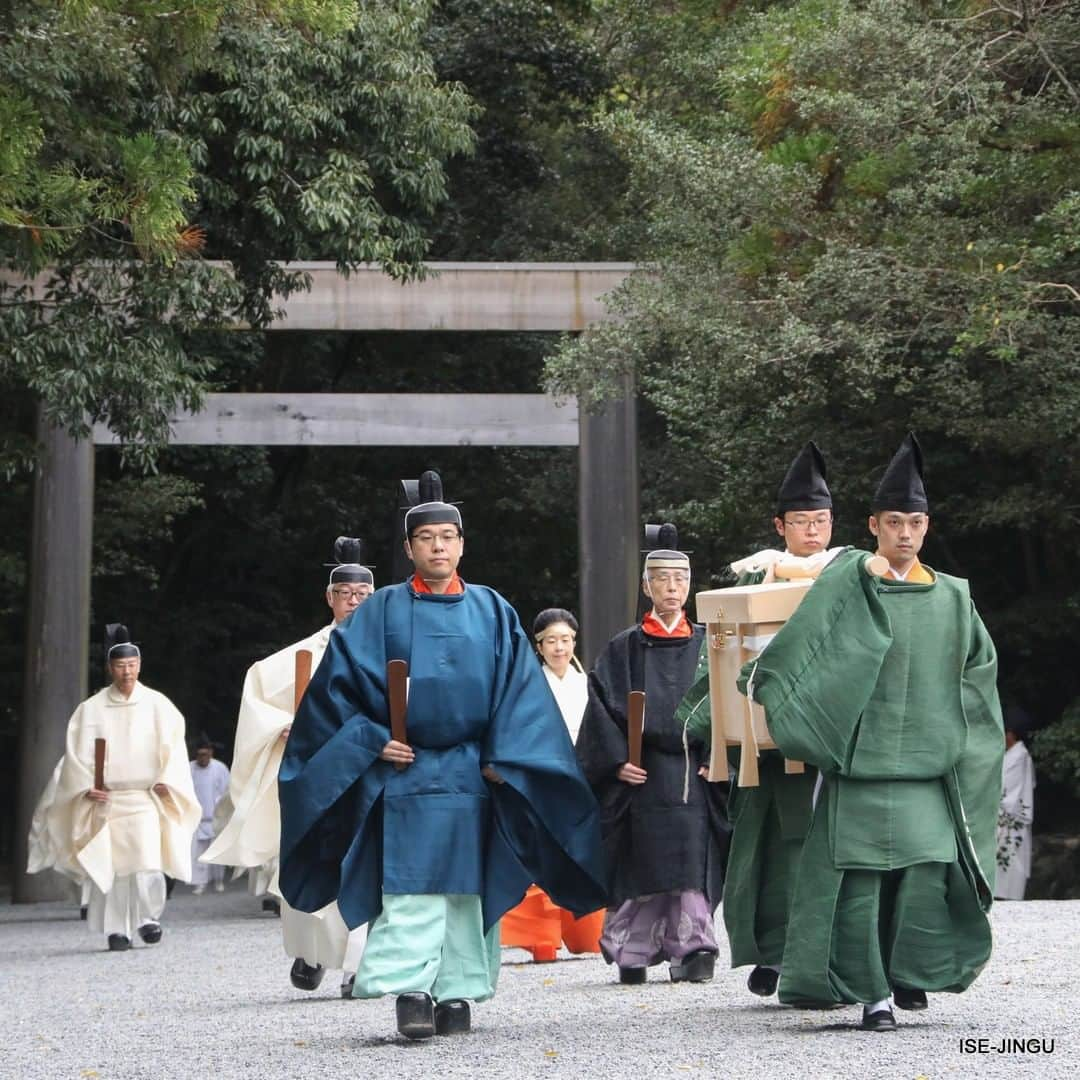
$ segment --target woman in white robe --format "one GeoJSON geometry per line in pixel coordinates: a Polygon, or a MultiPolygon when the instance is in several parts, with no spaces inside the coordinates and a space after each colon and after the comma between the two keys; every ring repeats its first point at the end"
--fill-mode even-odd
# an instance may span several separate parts
{"type": "Polygon", "coordinates": [[[1026,717],[1016,718],[1020,710],[1006,710],[1005,723],[1006,751],[1003,762],[1002,792],[998,828],[998,866],[994,893],[996,899],[1023,900],[1030,873],[1035,775],[1033,762],[1021,736],[1027,729],[1026,717]]]}
{"type": "Polygon", "coordinates": [[[145,943],[152,944],[162,937],[159,922],[165,899],[164,873],[185,882],[190,876],[191,839],[201,813],[194,795],[184,739],[184,718],[166,697],[139,682],[140,656],[122,627],[109,628],[125,639],[108,650],[111,684],[81,704],[69,721],[65,754],[52,804],[46,812],[46,827],[59,871],[90,878],[89,918],[90,930],[107,935],[110,949],[121,951],[129,947],[136,931],[145,943]],[[104,789],[94,787],[95,740],[105,739],[104,789]]]}
{"type": "MultiPolygon", "coordinates": [[[[500,925],[501,944],[505,947],[516,947],[531,951],[535,963],[554,962],[562,945],[575,954],[598,953],[604,914],[603,910],[575,919],[571,913],[558,907],[542,889],[534,884],[529,886],[523,901],[504,915],[500,925]]],[[[548,608],[536,615],[533,626],[534,642],[544,675],[561,712],[571,740],[576,742],[588,700],[588,681],[574,652],[579,624],[572,613],[562,608],[548,608]]]]}

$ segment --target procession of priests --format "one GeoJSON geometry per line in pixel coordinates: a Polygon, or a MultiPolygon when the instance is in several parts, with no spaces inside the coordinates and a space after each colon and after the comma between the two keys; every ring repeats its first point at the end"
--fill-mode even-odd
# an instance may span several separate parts
{"type": "Polygon", "coordinates": [[[964,581],[920,561],[931,515],[921,445],[910,433],[880,474],[860,548],[832,546],[833,502],[825,456],[813,441],[800,448],[780,482],[771,527],[778,545],[731,561],[723,603],[801,582],[789,613],[745,648],[728,679],[711,653],[725,644],[688,616],[693,566],[673,524],[647,527],[641,577],[642,616],[608,642],[587,672],[574,657],[577,621],[569,610],[548,607],[525,630],[503,596],[464,574],[467,520],[433,471],[403,487],[399,542],[410,566],[406,580],[377,589],[358,539],[339,537],[324,594],[332,622],[251,665],[244,679],[230,773],[203,747],[188,766],[183,717],[167,698],[140,682],[141,652],[124,626],[107,627],[107,686],[75,709],[65,748],[33,819],[29,870],[54,868],[85,889],[88,924],[113,952],[161,941],[166,877],[204,883],[208,867],[247,870],[250,892],[279,913],[292,986],[315,992],[326,970],[342,971],[342,998],[394,998],[397,1033],[408,1041],[458,1035],[473,1028],[473,1009],[498,991],[501,944],[527,948],[536,962],[555,962],[560,948],[602,955],[624,987],[644,984],[656,968],[671,982],[708,983],[718,961],[749,968],[748,991],[790,1007],[858,1007],[854,1023],[870,1033],[897,1030],[896,1012],[930,1009],[932,994],[964,992],[988,962],[992,943],[988,912],[994,896],[1022,897],[1029,865],[1033,769],[1020,740],[1028,721],[1002,725],[995,650],[964,581]],[[765,745],[733,738],[718,710],[718,678],[749,718],[763,709],[765,745]]]}

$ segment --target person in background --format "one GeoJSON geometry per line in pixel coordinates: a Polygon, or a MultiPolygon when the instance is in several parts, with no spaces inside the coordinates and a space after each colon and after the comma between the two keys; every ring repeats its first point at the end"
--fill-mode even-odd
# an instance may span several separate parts
{"type": "Polygon", "coordinates": [[[359,537],[340,536],[335,540],[324,597],[333,621],[312,634],[252,664],[245,676],[235,737],[232,775],[230,783],[231,816],[203,858],[207,862],[230,864],[249,868],[249,891],[257,896],[265,894],[263,909],[276,909],[281,918],[285,953],[291,958],[290,981],[294,988],[312,993],[319,988],[327,970],[342,970],[341,997],[351,997],[353,979],[367,934],[362,925],[350,932],[333,902],[315,913],[300,912],[279,900],[277,877],[281,824],[277,784],[279,767],[294,716],[297,653],[303,649],[311,654],[311,671],[317,671],[335,628],[344,624],[375,590],[372,568],[361,564],[364,544],[359,537]]]}
{"type": "Polygon", "coordinates": [[[91,931],[106,934],[109,951],[128,951],[136,931],[147,946],[162,940],[160,918],[166,901],[164,873],[184,882],[190,879],[191,839],[200,817],[184,745],[184,718],[167,697],[139,682],[141,652],[121,623],[106,627],[105,656],[111,683],[79,706],[69,721],[65,752],[52,803],[46,811],[46,826],[57,869],[72,875],[86,875],[91,881],[88,922],[91,931]],[[98,738],[106,742],[102,786],[96,786],[95,747],[98,738]]]}
{"type": "MultiPolygon", "coordinates": [[[[501,938],[503,947],[518,947],[530,951],[535,962],[554,962],[561,943],[573,954],[600,953],[599,941],[604,915],[603,909],[578,919],[570,912],[555,905],[543,890],[534,884],[530,886],[524,900],[504,916],[501,925],[501,938]]],[[[572,740],[576,740],[588,698],[587,678],[574,652],[579,623],[569,610],[549,607],[538,614],[533,623],[533,638],[542,668],[572,740]]]]}
{"type": "Polygon", "coordinates": [[[668,960],[671,981],[711,981],[718,951],[712,914],[720,901],[729,833],[723,786],[706,781],[708,753],[700,738],[690,738],[675,718],[676,708],[692,684],[705,628],[691,623],[684,611],[692,577],[689,557],[679,549],[676,527],[667,523],[659,528],[656,546],[646,555],[641,586],[652,607],[640,622],[617,634],[604,648],[589,676],[589,700],[575,749],[600,804],[608,878],[609,906],[600,943],[605,960],[618,966],[620,983],[644,984],[648,967],[668,960]],[[645,692],[645,712],[640,765],[630,761],[627,711],[631,691],[645,692]]]}
{"type": "Polygon", "coordinates": [[[1005,709],[1004,722],[1005,753],[1002,771],[1002,792],[998,820],[997,875],[994,894],[997,899],[1022,900],[1030,874],[1035,773],[1033,762],[1022,737],[1031,729],[1031,719],[1025,710],[1015,705],[1005,709]]]}
{"type": "Polygon", "coordinates": [[[197,744],[195,759],[189,763],[193,787],[202,811],[200,821],[192,839],[192,872],[191,879],[194,895],[201,895],[211,882],[215,892],[225,892],[225,866],[203,863],[198,860],[214,839],[214,816],[219,802],[227,795],[229,786],[229,770],[223,763],[214,759],[212,743],[204,739],[197,744]]]}

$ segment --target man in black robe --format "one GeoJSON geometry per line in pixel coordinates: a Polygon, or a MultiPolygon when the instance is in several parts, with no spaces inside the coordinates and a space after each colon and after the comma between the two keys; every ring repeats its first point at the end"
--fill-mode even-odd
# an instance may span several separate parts
{"type": "Polygon", "coordinates": [[[652,607],[640,623],[618,634],[604,649],[589,677],[589,700],[577,743],[579,761],[600,803],[610,902],[600,943],[605,960],[618,965],[621,983],[644,983],[647,967],[668,960],[672,981],[708,981],[712,976],[717,949],[712,914],[720,899],[728,834],[723,787],[707,782],[707,749],[674,720],[675,709],[693,681],[704,630],[688,621],[684,608],[690,586],[690,563],[685,553],[678,551],[674,525],[661,528],[659,547],[647,554],[642,588],[652,607]],[[641,766],[628,762],[627,695],[635,689],[646,694],[641,766]]]}

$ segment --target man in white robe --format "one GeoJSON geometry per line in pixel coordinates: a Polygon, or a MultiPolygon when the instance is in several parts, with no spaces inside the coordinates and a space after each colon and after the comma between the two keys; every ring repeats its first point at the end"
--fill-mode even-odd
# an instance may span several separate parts
{"type": "Polygon", "coordinates": [[[1022,709],[1013,707],[1006,710],[1004,719],[1006,750],[1003,762],[1002,793],[998,820],[997,873],[994,895],[996,899],[1023,900],[1031,865],[1033,812],[1035,779],[1034,765],[1022,737],[1030,728],[1030,719],[1022,709]]]}
{"type": "Polygon", "coordinates": [[[182,715],[166,697],[139,682],[141,655],[122,625],[107,628],[106,655],[111,684],[81,704],[69,721],[65,753],[53,800],[46,813],[46,826],[58,869],[65,873],[85,874],[91,882],[88,921],[92,931],[105,934],[111,951],[128,950],[136,932],[147,945],[161,941],[160,917],[166,900],[163,872],[186,882],[190,876],[191,838],[200,816],[188,766],[182,715]],[[95,740],[105,739],[103,787],[95,785],[95,740]]]}
{"type": "Polygon", "coordinates": [[[277,786],[278,771],[294,714],[296,654],[303,649],[312,652],[312,673],[322,659],[334,627],[346,620],[374,590],[372,570],[359,564],[361,545],[358,539],[340,537],[335,544],[335,559],[324,595],[334,621],[315,633],[250,666],[245,679],[235,739],[229,796],[234,808],[232,817],[202,857],[203,862],[249,867],[249,882],[265,883],[280,905],[285,953],[294,960],[289,977],[297,989],[316,990],[327,968],[344,972],[341,995],[349,998],[366,937],[365,927],[349,932],[335,903],[312,915],[294,910],[279,895],[276,876],[280,839],[280,815],[277,786]]]}
{"type": "Polygon", "coordinates": [[[214,759],[212,745],[204,740],[196,747],[196,756],[190,765],[193,786],[202,811],[201,819],[192,840],[192,871],[191,880],[194,895],[202,894],[211,881],[216,892],[223,892],[225,888],[225,865],[200,862],[199,858],[207,849],[215,837],[215,815],[219,802],[228,794],[230,778],[229,769],[221,762],[214,759]]]}

